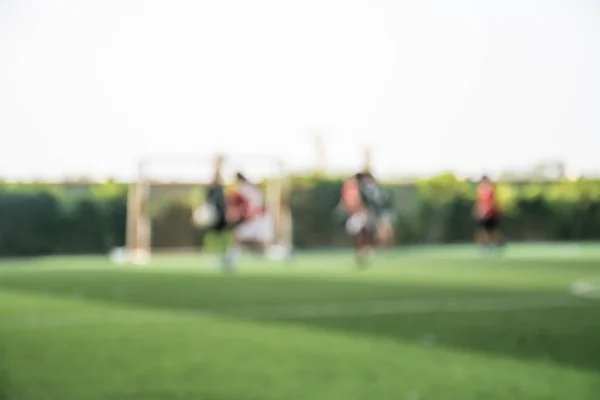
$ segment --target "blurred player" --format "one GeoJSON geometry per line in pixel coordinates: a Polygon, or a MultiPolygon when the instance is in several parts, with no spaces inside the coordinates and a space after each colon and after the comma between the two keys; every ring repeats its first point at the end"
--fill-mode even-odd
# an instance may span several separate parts
{"type": "Polygon", "coordinates": [[[250,182],[241,172],[236,175],[237,181],[237,190],[228,198],[227,213],[227,220],[229,225],[233,227],[233,242],[228,251],[225,258],[225,268],[230,269],[234,267],[240,254],[244,248],[263,252],[266,248],[274,239],[274,230],[272,218],[267,209],[261,189],[256,185],[250,182]]]}
{"type": "Polygon", "coordinates": [[[212,205],[215,210],[215,220],[210,229],[214,231],[221,232],[227,228],[226,211],[226,201],[224,188],[221,170],[222,166],[223,158],[219,156],[216,158],[215,165],[215,169],[212,182],[207,188],[206,195],[206,202],[212,205]]]}
{"type": "Polygon", "coordinates": [[[388,244],[393,240],[394,234],[390,209],[390,203],[388,194],[377,182],[371,173],[367,172],[359,175],[359,186],[361,193],[361,198],[368,212],[369,217],[370,229],[374,231],[375,237],[375,244],[379,246],[388,244]]]}
{"type": "Polygon", "coordinates": [[[221,244],[221,251],[225,251],[227,247],[227,235],[225,235],[229,227],[226,217],[227,207],[221,172],[221,167],[223,163],[223,158],[219,156],[215,160],[215,168],[213,178],[211,182],[206,188],[205,201],[196,208],[192,214],[192,219],[194,223],[200,230],[202,245],[203,247],[207,234],[212,233],[216,233],[219,237],[221,244]]]}
{"type": "Polygon", "coordinates": [[[342,188],[340,203],[346,215],[346,223],[345,225],[346,231],[352,238],[358,264],[361,265],[372,255],[372,244],[366,228],[367,215],[366,210],[362,202],[359,181],[361,178],[361,173],[358,173],[345,181],[342,188]]]}
{"type": "Polygon", "coordinates": [[[476,240],[485,252],[492,246],[500,246],[502,243],[499,228],[499,209],[496,201],[494,184],[487,176],[483,176],[480,181],[476,190],[475,216],[479,225],[476,234],[476,240]]]}
{"type": "Polygon", "coordinates": [[[214,232],[222,235],[221,239],[223,243],[223,251],[225,250],[226,244],[224,243],[226,238],[224,234],[228,230],[229,226],[226,215],[227,209],[226,199],[223,182],[222,171],[223,157],[218,156],[215,161],[215,169],[212,182],[207,188],[206,195],[206,203],[210,205],[214,210],[214,221],[210,224],[206,230],[206,232],[214,232]]]}
{"type": "Polygon", "coordinates": [[[374,179],[370,173],[358,173],[344,183],[341,196],[341,204],[347,214],[346,231],[352,237],[358,264],[362,266],[374,255],[374,246],[389,242],[393,232],[390,221],[386,218],[385,211],[386,197],[384,192],[374,179]]]}

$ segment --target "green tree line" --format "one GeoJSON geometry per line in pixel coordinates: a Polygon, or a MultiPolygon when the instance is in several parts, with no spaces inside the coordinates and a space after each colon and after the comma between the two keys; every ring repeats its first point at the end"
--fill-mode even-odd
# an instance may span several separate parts
{"type": "Polygon", "coordinates": [[[97,185],[81,184],[52,185],[48,184],[31,184],[0,184],[0,256],[32,256],[54,254],[85,254],[104,253],[116,246],[121,246],[125,242],[126,218],[126,186],[109,182],[97,185]]]}
{"type": "MultiPolygon", "coordinates": [[[[111,182],[102,184],[0,184],[0,256],[29,256],[49,254],[77,254],[106,253],[113,247],[125,245],[127,185],[111,182]]],[[[502,228],[508,241],[600,240],[600,180],[581,180],[574,181],[498,183],[498,195],[502,209],[502,228]]],[[[458,179],[450,173],[408,184],[384,183],[392,196],[396,217],[397,239],[399,243],[446,243],[471,241],[475,227],[472,212],[475,193],[475,183],[458,179]]],[[[294,243],[299,248],[310,248],[348,245],[348,239],[344,233],[343,222],[334,211],[338,203],[342,180],[335,178],[320,178],[308,176],[296,176],[291,178],[291,189],[288,197],[294,220],[294,243]]],[[[201,197],[201,188],[188,185],[162,185],[153,186],[150,208],[153,222],[153,247],[186,247],[198,245],[202,239],[191,223],[191,210],[201,197]]]]}

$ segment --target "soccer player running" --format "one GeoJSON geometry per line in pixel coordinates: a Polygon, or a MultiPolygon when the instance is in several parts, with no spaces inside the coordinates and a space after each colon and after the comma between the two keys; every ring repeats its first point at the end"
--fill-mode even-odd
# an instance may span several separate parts
{"type": "Polygon", "coordinates": [[[372,253],[372,248],[368,230],[367,229],[367,212],[362,201],[359,182],[362,178],[362,173],[358,173],[345,181],[342,187],[340,203],[347,217],[345,226],[347,234],[352,238],[353,244],[355,251],[357,263],[362,266],[372,253]]]}
{"type": "Polygon", "coordinates": [[[476,234],[476,240],[485,255],[492,248],[498,248],[503,244],[499,230],[499,209],[496,201],[495,190],[495,186],[489,177],[484,175],[481,179],[476,190],[476,200],[474,212],[478,222],[478,228],[476,234]]]}
{"type": "Polygon", "coordinates": [[[228,224],[233,227],[233,242],[228,250],[224,260],[224,266],[226,270],[231,270],[236,266],[239,256],[244,249],[264,252],[266,248],[274,239],[274,229],[271,216],[267,210],[263,194],[260,188],[256,185],[252,183],[241,173],[237,173],[237,190],[228,198],[227,215],[228,224]]]}
{"type": "Polygon", "coordinates": [[[226,247],[225,241],[226,237],[225,232],[227,232],[229,225],[227,221],[227,205],[222,175],[222,165],[224,160],[222,156],[217,156],[215,163],[215,169],[212,181],[206,191],[206,203],[213,207],[215,214],[215,221],[206,229],[205,234],[212,231],[220,235],[223,246],[222,250],[225,251],[226,247]]]}
{"type": "Polygon", "coordinates": [[[371,173],[367,172],[360,175],[359,186],[362,200],[366,207],[369,216],[368,221],[370,225],[370,230],[374,232],[374,239],[375,245],[380,246],[388,244],[393,240],[394,234],[392,221],[390,197],[386,190],[379,185],[371,173]]]}
{"type": "Polygon", "coordinates": [[[343,185],[341,197],[341,204],[347,214],[346,231],[352,237],[356,255],[356,259],[359,266],[365,266],[374,255],[374,248],[378,245],[388,242],[391,238],[393,233],[390,222],[386,214],[387,196],[369,172],[361,172],[348,179],[343,185]]]}

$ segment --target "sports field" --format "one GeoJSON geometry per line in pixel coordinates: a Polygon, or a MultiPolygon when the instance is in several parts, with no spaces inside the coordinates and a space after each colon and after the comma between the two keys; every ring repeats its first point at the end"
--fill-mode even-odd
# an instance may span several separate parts
{"type": "Polygon", "coordinates": [[[236,274],[226,274],[205,267],[210,261],[192,257],[158,257],[147,267],[112,266],[107,259],[79,257],[0,261],[0,400],[139,400],[144,399],[263,400],[278,399],[295,400],[484,400],[599,400],[600,392],[600,245],[516,245],[508,247],[504,257],[479,258],[475,247],[415,247],[381,255],[368,270],[356,270],[350,252],[299,254],[293,261],[282,263],[247,256],[236,274]]]}

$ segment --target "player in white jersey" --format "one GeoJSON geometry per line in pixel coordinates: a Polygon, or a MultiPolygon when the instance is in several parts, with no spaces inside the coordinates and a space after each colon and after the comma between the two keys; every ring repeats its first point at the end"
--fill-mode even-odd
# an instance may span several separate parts
{"type": "Polygon", "coordinates": [[[228,219],[233,226],[234,224],[233,243],[228,252],[225,259],[225,264],[226,268],[232,268],[243,248],[248,248],[259,251],[263,251],[273,242],[275,234],[272,217],[267,209],[262,191],[258,186],[252,183],[242,174],[238,172],[237,177],[237,191],[230,198],[230,203],[228,207],[228,219]]]}

